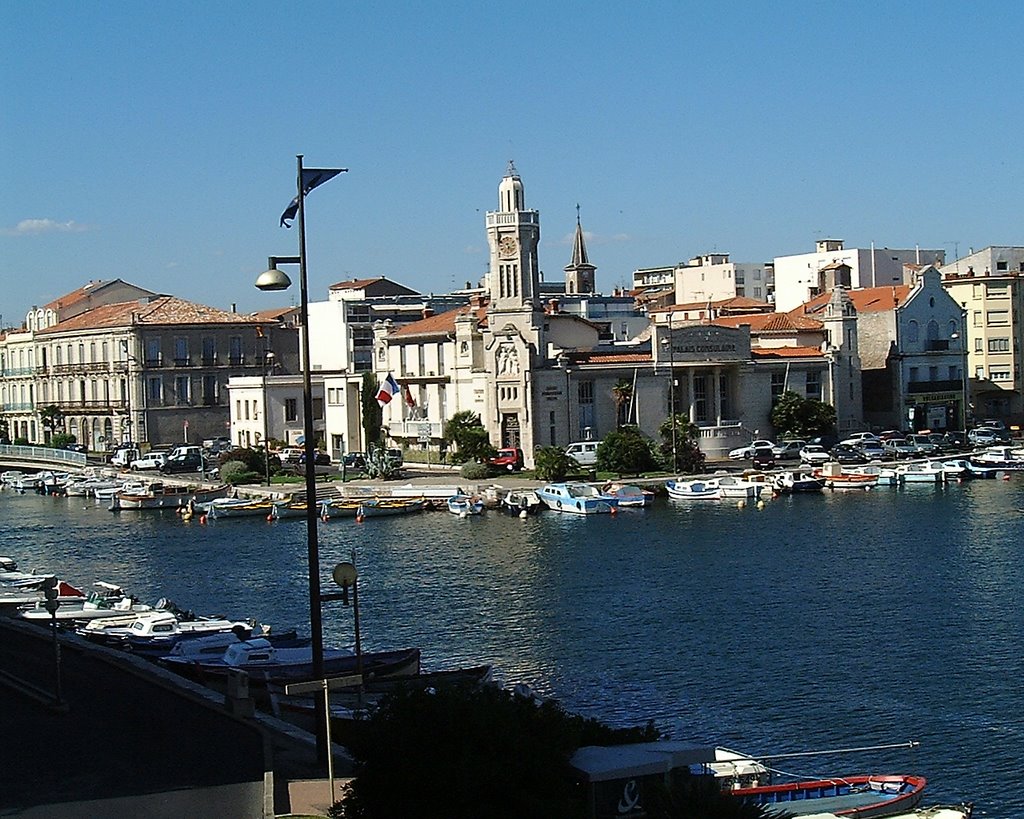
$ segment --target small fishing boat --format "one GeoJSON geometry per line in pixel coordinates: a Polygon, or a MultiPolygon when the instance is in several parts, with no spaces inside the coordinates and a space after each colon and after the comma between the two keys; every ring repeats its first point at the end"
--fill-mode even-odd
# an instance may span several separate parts
{"type": "Polygon", "coordinates": [[[119,493],[112,498],[110,510],[115,511],[134,509],[144,510],[163,509],[176,509],[186,506],[191,500],[197,504],[228,496],[231,486],[225,485],[204,489],[190,486],[165,485],[161,481],[150,484],[145,492],[133,494],[127,493],[119,493]]]}
{"type": "Polygon", "coordinates": [[[460,517],[465,517],[471,515],[481,515],[484,509],[484,503],[481,498],[464,494],[456,494],[447,499],[446,504],[449,512],[460,517]]]}
{"type": "Polygon", "coordinates": [[[852,474],[875,476],[877,486],[897,486],[899,483],[896,471],[893,467],[869,464],[850,468],[844,468],[843,472],[848,472],[852,474]]]}
{"type": "Polygon", "coordinates": [[[601,493],[596,487],[583,483],[550,483],[538,490],[537,495],[548,508],[560,512],[580,515],[603,514],[610,513],[617,508],[618,499],[601,493]]]}
{"type": "Polygon", "coordinates": [[[602,492],[606,495],[616,498],[618,507],[644,507],[652,504],[655,496],[653,492],[641,488],[636,485],[613,482],[604,486],[602,492]]]}
{"type": "Polygon", "coordinates": [[[821,780],[803,781],[735,789],[731,791],[734,796],[754,804],[769,806],[775,810],[802,816],[817,815],[826,812],[839,817],[888,817],[898,813],[914,809],[922,798],[928,781],[923,776],[889,775],[881,776],[855,775],[821,780]]]}
{"type": "MultiPolygon", "coordinates": [[[[202,681],[224,679],[232,668],[249,672],[251,682],[285,682],[312,678],[313,671],[311,646],[287,647],[276,646],[264,637],[230,643],[221,657],[198,660],[189,655],[188,644],[194,641],[178,643],[184,649],[180,652],[173,652],[160,660],[163,665],[179,673],[202,681]]],[[[379,676],[415,674],[420,670],[420,649],[410,648],[385,652],[363,653],[360,658],[364,674],[372,674],[379,676]]],[[[325,648],[324,653],[323,672],[333,677],[355,673],[358,658],[351,650],[325,648]]]]}
{"type": "Polygon", "coordinates": [[[824,487],[831,490],[869,490],[878,486],[879,478],[877,474],[861,473],[850,473],[842,472],[830,474],[827,472],[823,472],[819,475],[824,482],[824,487]]]}
{"type": "Polygon", "coordinates": [[[720,485],[718,479],[707,479],[681,480],[677,478],[666,482],[666,487],[669,497],[675,499],[691,499],[716,500],[722,497],[720,485]]]}
{"type": "Polygon", "coordinates": [[[896,468],[897,479],[901,485],[912,484],[924,484],[935,485],[942,482],[943,472],[941,468],[937,468],[931,463],[902,464],[896,468]]]}
{"type": "Polygon", "coordinates": [[[543,504],[538,494],[532,490],[511,490],[502,498],[500,509],[506,513],[521,516],[535,514],[543,508],[543,504]]]}
{"type": "Polygon", "coordinates": [[[420,512],[424,506],[423,498],[411,499],[383,498],[373,498],[360,502],[356,514],[357,518],[379,517],[392,516],[420,512]]]}
{"type": "MultiPolygon", "coordinates": [[[[971,819],[973,812],[973,804],[962,804],[957,806],[945,805],[933,805],[895,814],[886,814],[887,819],[971,819]]],[[[804,815],[801,819],[843,819],[844,814],[830,813],[817,813],[810,815],[804,815]]],[[[848,819],[867,814],[845,814],[848,819]]]]}
{"type": "Polygon", "coordinates": [[[981,453],[971,456],[970,461],[974,464],[984,467],[997,467],[1004,470],[1024,470],[1024,458],[1018,453],[1018,449],[1008,446],[997,446],[988,449],[981,453]]]}
{"type": "Polygon", "coordinates": [[[257,517],[266,518],[271,514],[273,507],[273,502],[239,498],[235,499],[224,498],[213,500],[205,504],[196,504],[194,513],[205,514],[211,519],[218,520],[236,518],[246,518],[257,517]]]}
{"type": "Polygon", "coordinates": [[[823,479],[809,472],[803,471],[785,471],[775,477],[774,485],[777,490],[784,494],[815,493],[821,493],[825,485],[823,479]]]}
{"type": "Polygon", "coordinates": [[[44,600],[39,600],[30,606],[18,611],[17,616],[27,621],[50,621],[55,619],[59,622],[83,621],[120,615],[130,615],[135,609],[150,610],[149,606],[138,602],[135,598],[125,593],[121,587],[112,583],[97,581],[94,585],[96,589],[83,596],[74,595],[74,599],[62,601],[54,615],[47,609],[44,600]]]}

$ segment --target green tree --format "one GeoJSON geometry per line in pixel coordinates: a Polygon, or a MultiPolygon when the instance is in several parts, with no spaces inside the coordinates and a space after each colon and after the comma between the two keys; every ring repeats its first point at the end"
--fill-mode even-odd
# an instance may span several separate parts
{"type": "Polygon", "coordinates": [[[10,431],[9,422],[6,420],[0,420],[0,444],[10,444],[10,431]]]}
{"type": "Polygon", "coordinates": [[[585,799],[569,773],[568,761],[580,745],[653,740],[659,738],[652,726],[617,731],[599,723],[569,714],[553,701],[537,702],[492,685],[473,690],[454,686],[432,691],[400,692],[386,699],[378,710],[346,743],[357,760],[358,772],[333,814],[348,819],[386,819],[415,816],[419,819],[521,819],[572,819],[585,816],[585,799]]]}
{"type": "Polygon", "coordinates": [[[688,420],[687,416],[676,414],[665,419],[658,430],[661,441],[659,448],[662,462],[670,472],[694,474],[704,471],[706,463],[706,457],[699,447],[699,428],[688,420]],[[673,461],[673,448],[676,455],[673,461]],[[673,430],[674,432],[674,448],[673,445],[673,430]]]}
{"type": "Polygon", "coordinates": [[[836,414],[834,407],[815,399],[805,398],[794,392],[788,391],[782,394],[773,408],[771,414],[771,422],[778,437],[787,437],[809,439],[827,434],[835,428],[836,414]]]}
{"type": "Polygon", "coordinates": [[[635,427],[625,426],[607,434],[597,448],[597,465],[599,469],[620,474],[638,474],[655,469],[657,465],[651,446],[651,442],[635,427]]]}
{"type": "Polygon", "coordinates": [[[59,432],[50,437],[49,445],[54,448],[61,449],[65,447],[69,444],[76,443],[76,436],[65,433],[59,432]]]}
{"type": "Polygon", "coordinates": [[[535,468],[535,474],[539,479],[547,481],[562,481],[570,474],[580,471],[580,466],[576,460],[567,454],[562,448],[551,446],[547,447],[538,447],[534,452],[535,468]]]}
{"type": "Polygon", "coordinates": [[[379,387],[373,372],[364,372],[362,377],[361,392],[362,418],[362,427],[367,451],[372,450],[380,441],[382,414],[381,408],[377,401],[376,397],[379,387]]]}
{"type": "Polygon", "coordinates": [[[456,452],[449,452],[448,458],[451,463],[461,463],[472,460],[477,461],[485,461],[496,453],[486,430],[483,426],[479,414],[466,410],[454,414],[446,423],[443,431],[446,444],[456,446],[456,452]]]}

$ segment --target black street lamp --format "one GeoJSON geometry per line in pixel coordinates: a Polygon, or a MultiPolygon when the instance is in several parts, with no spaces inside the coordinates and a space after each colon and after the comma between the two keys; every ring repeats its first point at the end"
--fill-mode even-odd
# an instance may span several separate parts
{"type": "MultiPolygon", "coordinates": [[[[278,264],[298,264],[300,277],[300,312],[303,391],[308,583],[313,675],[318,681],[325,678],[319,555],[315,465],[316,457],[310,353],[307,264],[304,197],[310,190],[344,169],[304,169],[302,155],[297,155],[297,195],[281,219],[282,226],[286,226],[286,219],[297,217],[299,228],[299,256],[269,257],[267,270],[256,279],[255,286],[263,291],[283,291],[292,285],[289,277],[278,268],[278,264]]],[[[317,758],[321,763],[328,760],[330,750],[327,739],[327,708],[318,698],[316,712],[316,740],[317,758]]]]}

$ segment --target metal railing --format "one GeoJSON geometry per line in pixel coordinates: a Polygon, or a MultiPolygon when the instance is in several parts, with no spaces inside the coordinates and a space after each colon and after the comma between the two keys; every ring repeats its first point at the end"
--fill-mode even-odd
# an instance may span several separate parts
{"type": "Polygon", "coordinates": [[[57,463],[76,466],[85,466],[87,462],[87,454],[74,451],[37,446],[11,445],[0,445],[0,460],[33,461],[44,463],[57,463]]]}

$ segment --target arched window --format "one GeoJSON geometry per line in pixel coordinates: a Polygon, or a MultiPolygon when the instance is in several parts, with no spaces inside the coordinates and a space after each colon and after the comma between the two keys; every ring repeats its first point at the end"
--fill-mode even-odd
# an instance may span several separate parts
{"type": "Polygon", "coordinates": [[[919,326],[917,322],[913,320],[908,322],[907,329],[907,341],[913,343],[919,342],[919,326]]]}
{"type": "Polygon", "coordinates": [[[935,341],[939,339],[939,327],[938,322],[933,319],[929,321],[927,328],[927,339],[930,341],[935,341]]]}

